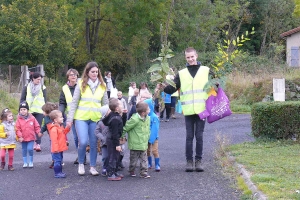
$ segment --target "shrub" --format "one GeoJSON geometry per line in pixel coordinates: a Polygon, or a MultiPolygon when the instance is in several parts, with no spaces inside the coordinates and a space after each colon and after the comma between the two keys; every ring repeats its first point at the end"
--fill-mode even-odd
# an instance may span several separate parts
{"type": "Polygon", "coordinates": [[[288,101],[290,102],[264,102],[256,103],[252,105],[251,114],[252,119],[251,122],[252,128],[252,132],[255,137],[261,137],[275,138],[277,139],[282,138],[286,139],[291,138],[298,137],[300,132],[300,102],[288,101]]]}

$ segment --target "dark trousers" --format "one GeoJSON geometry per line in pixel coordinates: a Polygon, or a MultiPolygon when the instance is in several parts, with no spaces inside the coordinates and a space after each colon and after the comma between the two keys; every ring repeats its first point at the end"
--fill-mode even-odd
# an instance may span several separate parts
{"type": "MultiPolygon", "coordinates": [[[[41,128],[42,125],[42,123],[44,116],[44,115],[40,113],[32,113],[32,114],[38,122],[41,128]]],[[[41,139],[36,133],[36,141],[35,141],[37,144],[41,144],[41,139]]]]}
{"type": "Polygon", "coordinates": [[[185,116],[186,132],[186,159],[189,160],[193,160],[193,142],[194,136],[196,139],[195,158],[196,160],[200,160],[202,159],[203,143],[203,134],[205,125],[205,121],[200,119],[198,115],[194,114],[194,115],[185,116]]]}
{"type": "Polygon", "coordinates": [[[110,173],[114,172],[114,171],[116,168],[116,164],[119,157],[119,153],[116,149],[116,145],[114,145],[112,140],[108,138],[107,138],[106,142],[107,146],[107,151],[108,155],[107,157],[108,161],[108,165],[107,172],[110,173]]]}
{"type": "Polygon", "coordinates": [[[160,114],[160,118],[163,119],[164,113],[165,109],[166,111],[166,119],[169,119],[170,117],[171,108],[171,104],[169,103],[165,103],[165,108],[160,114]]]}
{"type": "Polygon", "coordinates": [[[110,93],[112,92],[108,91],[107,92],[108,100],[110,97],[110,93]]]}

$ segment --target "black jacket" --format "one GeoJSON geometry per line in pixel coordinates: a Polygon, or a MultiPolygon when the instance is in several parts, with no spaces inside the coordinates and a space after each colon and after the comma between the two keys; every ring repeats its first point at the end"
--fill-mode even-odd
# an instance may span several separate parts
{"type": "MultiPolygon", "coordinates": [[[[66,108],[67,108],[67,104],[64,92],[63,93],[63,89],[60,94],[59,103],[59,110],[63,113],[64,113],[66,108]]],[[[73,86],[68,85],[72,96],[73,96],[76,85],[76,84],[73,86]]]]}
{"type": "Polygon", "coordinates": [[[107,136],[107,139],[111,139],[113,144],[116,146],[120,146],[119,140],[122,134],[123,129],[123,125],[122,118],[119,113],[115,112],[110,112],[108,116],[105,117],[102,121],[104,125],[109,127],[109,132],[107,136]]]}

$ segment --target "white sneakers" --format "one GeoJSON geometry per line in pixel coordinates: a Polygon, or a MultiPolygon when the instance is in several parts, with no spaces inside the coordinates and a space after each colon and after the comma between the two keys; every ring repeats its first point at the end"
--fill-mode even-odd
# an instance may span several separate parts
{"type": "Polygon", "coordinates": [[[90,174],[92,174],[94,176],[98,176],[99,174],[94,167],[90,167],[90,171],[89,169],[90,174]]]}
{"type": "MultiPolygon", "coordinates": [[[[84,175],[85,173],[85,171],[84,164],[79,164],[78,169],[78,174],[80,175],[84,175]]],[[[94,167],[90,167],[90,171],[89,169],[90,174],[92,174],[94,176],[98,176],[99,174],[94,167]]]]}
{"type": "Polygon", "coordinates": [[[78,169],[78,174],[80,175],[84,175],[85,173],[84,164],[79,164],[78,169]]]}

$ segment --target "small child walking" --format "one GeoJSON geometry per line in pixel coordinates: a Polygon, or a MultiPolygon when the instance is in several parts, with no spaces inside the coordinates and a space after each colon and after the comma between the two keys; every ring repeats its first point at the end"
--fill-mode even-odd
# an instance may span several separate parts
{"type": "Polygon", "coordinates": [[[16,147],[16,139],[15,124],[13,116],[13,113],[7,108],[3,110],[1,116],[2,125],[4,126],[4,130],[6,134],[6,137],[1,139],[0,140],[0,153],[1,161],[0,170],[3,170],[5,167],[6,162],[5,161],[6,149],[8,153],[8,169],[9,171],[13,171],[14,170],[13,165],[14,154],[14,150],[16,147]]]}
{"type": "Polygon", "coordinates": [[[19,114],[16,121],[16,132],[18,137],[19,142],[21,142],[22,146],[22,154],[24,165],[23,163],[23,168],[33,168],[33,146],[36,139],[36,135],[41,132],[40,131],[40,126],[39,124],[33,115],[29,113],[29,107],[28,103],[25,101],[19,104],[19,114]],[[27,155],[29,155],[29,164],[28,162],[27,155]]]}
{"type": "Polygon", "coordinates": [[[150,118],[150,137],[148,143],[147,155],[148,157],[148,168],[151,169],[152,167],[152,160],[151,153],[153,154],[155,163],[155,171],[158,172],[160,171],[160,161],[158,149],[159,130],[159,128],[160,122],[158,117],[154,112],[154,103],[152,99],[146,99],[148,100],[143,101],[147,103],[150,109],[150,113],[148,115],[150,118]]]}
{"type": "Polygon", "coordinates": [[[160,120],[163,121],[164,112],[166,109],[166,115],[165,122],[169,122],[171,110],[171,95],[164,92],[163,93],[162,91],[161,96],[164,100],[165,107],[164,108],[160,113],[160,120]]]}
{"type": "Polygon", "coordinates": [[[109,127],[109,131],[107,137],[106,143],[107,143],[108,154],[108,158],[109,162],[107,170],[108,176],[108,181],[117,181],[122,180],[120,179],[124,177],[123,175],[118,173],[116,169],[119,155],[119,153],[121,150],[120,142],[119,140],[121,136],[123,128],[123,124],[122,119],[119,112],[120,112],[121,107],[117,98],[110,98],[109,101],[109,108],[111,111],[103,120],[104,125],[109,127]]]}
{"type": "MultiPolygon", "coordinates": [[[[44,132],[48,131],[48,135],[49,133],[49,132],[47,128],[47,125],[51,123],[52,123],[52,121],[49,116],[50,112],[54,110],[57,110],[58,108],[58,106],[54,103],[50,102],[46,102],[42,107],[43,112],[44,116],[44,122],[42,128],[41,126],[41,131],[38,136],[41,137],[43,136],[44,132]]],[[[54,165],[54,162],[52,158],[52,161],[49,167],[50,168],[52,169],[54,165]]],[[[51,141],[50,142],[51,144],[51,141]]],[[[52,154],[51,155],[52,157],[52,154]]]]}
{"type": "Polygon", "coordinates": [[[138,161],[140,161],[140,178],[151,178],[148,174],[148,167],[147,156],[148,142],[150,135],[150,118],[147,114],[150,112],[148,104],[142,101],[142,102],[137,103],[136,108],[137,113],[134,114],[126,123],[123,129],[122,137],[125,137],[126,133],[128,133],[128,147],[130,150],[130,161],[129,170],[130,176],[134,177],[136,176],[135,171],[136,166],[138,161]]]}
{"type": "Polygon", "coordinates": [[[47,129],[48,129],[51,141],[51,149],[52,157],[54,161],[54,168],[53,166],[54,172],[54,177],[57,178],[65,178],[66,174],[62,172],[62,167],[63,151],[69,150],[66,141],[66,136],[69,131],[70,131],[70,127],[68,126],[64,129],[63,124],[64,119],[61,111],[57,110],[54,110],[50,112],[49,116],[52,121],[54,121],[52,123],[47,125],[47,129]]]}
{"type": "Polygon", "coordinates": [[[108,132],[109,131],[109,127],[104,125],[102,120],[109,114],[110,110],[108,105],[105,105],[101,107],[100,110],[102,116],[101,120],[98,121],[96,126],[95,133],[96,136],[100,142],[102,157],[102,170],[101,175],[103,176],[107,176],[108,160],[108,152],[107,145],[106,141],[108,132]]]}

